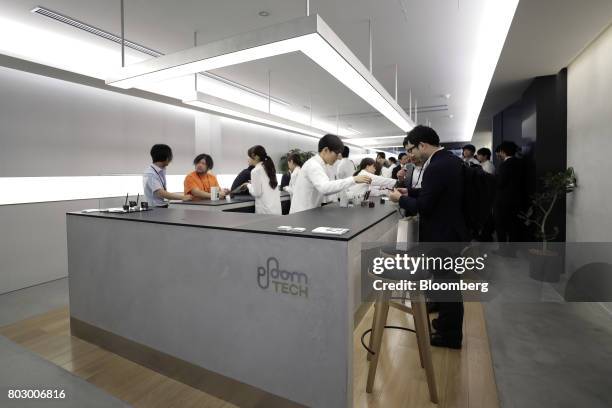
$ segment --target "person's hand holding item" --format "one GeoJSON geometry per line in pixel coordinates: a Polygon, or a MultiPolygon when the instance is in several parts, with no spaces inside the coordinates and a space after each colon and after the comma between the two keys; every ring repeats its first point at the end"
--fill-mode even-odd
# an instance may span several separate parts
{"type": "Polygon", "coordinates": [[[397,177],[399,181],[404,181],[404,180],[406,176],[406,170],[404,167],[397,172],[397,177]]]}
{"type": "Polygon", "coordinates": [[[192,195],[188,194],[185,195],[184,194],[182,200],[185,201],[192,201],[193,197],[192,195]]]}
{"type": "Polygon", "coordinates": [[[408,195],[408,189],[406,188],[397,188],[396,190],[400,192],[403,195],[408,195]]]}
{"type": "Polygon", "coordinates": [[[219,192],[219,197],[222,199],[224,199],[228,192],[228,190],[226,189],[220,189],[219,192]]]}
{"type": "Polygon", "coordinates": [[[371,178],[366,175],[358,175],[353,177],[355,183],[360,184],[362,183],[369,184],[371,183],[371,178]]]}
{"type": "Polygon", "coordinates": [[[402,196],[403,195],[398,189],[394,189],[392,193],[389,194],[389,199],[393,202],[399,202],[399,200],[402,196]]]}

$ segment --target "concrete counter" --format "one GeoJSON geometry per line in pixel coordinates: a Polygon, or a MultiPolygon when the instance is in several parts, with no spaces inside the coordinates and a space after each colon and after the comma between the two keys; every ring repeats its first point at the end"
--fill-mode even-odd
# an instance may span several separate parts
{"type": "Polygon", "coordinates": [[[360,293],[361,243],[377,241],[393,242],[398,217],[393,206],[379,205],[374,208],[340,208],[329,206],[287,216],[273,216],[171,208],[131,214],[69,213],[67,219],[71,329],[73,334],[186,383],[211,393],[227,391],[222,397],[240,406],[273,406],[304,405],[318,407],[350,407],[352,403],[352,330],[363,309],[360,293]],[[314,235],[309,231],[320,226],[351,228],[344,237],[314,235]],[[276,230],[278,224],[307,227],[304,233],[283,233],[276,230]]]}

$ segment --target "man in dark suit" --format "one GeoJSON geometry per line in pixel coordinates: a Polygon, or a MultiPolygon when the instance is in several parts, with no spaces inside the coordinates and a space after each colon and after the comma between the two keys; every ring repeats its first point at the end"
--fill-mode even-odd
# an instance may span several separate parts
{"type": "MultiPolygon", "coordinates": [[[[438,134],[432,129],[425,126],[417,126],[409,133],[404,142],[407,153],[414,155],[415,159],[424,164],[420,190],[408,189],[406,195],[396,189],[388,198],[397,203],[409,214],[418,214],[420,222],[419,227],[419,242],[424,243],[452,243],[468,241],[469,235],[462,210],[463,196],[463,163],[460,159],[440,146],[438,134]]],[[[446,292],[444,301],[439,303],[439,317],[433,322],[436,333],[432,335],[431,345],[461,349],[462,336],[463,306],[461,292],[446,292]]],[[[436,279],[457,279],[458,275],[453,270],[449,273],[439,272],[434,274],[436,279]]]]}
{"type": "Polygon", "coordinates": [[[498,253],[505,256],[515,256],[515,252],[511,247],[503,244],[520,241],[520,221],[518,217],[524,195],[524,190],[521,160],[515,157],[519,147],[513,142],[509,141],[504,141],[495,149],[500,162],[497,171],[496,184],[496,195],[493,209],[497,238],[501,245],[498,253]]]}
{"type": "Polygon", "coordinates": [[[409,161],[409,159],[406,153],[400,153],[398,156],[398,164],[393,168],[392,173],[392,178],[397,180],[398,179],[397,172],[404,168],[409,161]]]}
{"type": "MultiPolygon", "coordinates": [[[[251,180],[251,172],[254,166],[249,166],[242,170],[237,176],[232,184],[230,191],[234,191],[243,184],[251,180]]],[[[234,194],[238,195],[247,195],[249,194],[248,190],[244,189],[234,194]]]]}

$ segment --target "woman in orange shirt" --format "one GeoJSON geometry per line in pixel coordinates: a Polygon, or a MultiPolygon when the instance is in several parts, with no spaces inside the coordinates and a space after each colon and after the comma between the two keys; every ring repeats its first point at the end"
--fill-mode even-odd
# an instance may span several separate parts
{"type": "Polygon", "coordinates": [[[210,199],[211,197],[211,188],[216,186],[219,190],[219,196],[222,200],[228,192],[229,190],[220,188],[216,177],[211,172],[214,164],[211,156],[207,154],[199,154],[194,160],[195,170],[186,176],[184,182],[184,188],[185,194],[189,194],[193,196],[193,200],[210,199]]]}

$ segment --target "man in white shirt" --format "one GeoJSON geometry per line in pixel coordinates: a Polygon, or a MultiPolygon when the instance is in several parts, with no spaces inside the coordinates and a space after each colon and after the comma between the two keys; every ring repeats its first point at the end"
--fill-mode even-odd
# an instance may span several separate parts
{"type": "Polygon", "coordinates": [[[344,179],[350,177],[352,177],[356,169],[354,163],[348,158],[349,156],[350,150],[348,146],[344,146],[342,154],[342,159],[339,161],[336,178],[339,179],[344,179]]]}
{"type": "Polygon", "coordinates": [[[463,158],[464,162],[468,163],[471,165],[475,165],[480,166],[479,162],[475,157],[476,150],[475,146],[471,144],[466,144],[468,145],[463,146],[463,158]]]}
{"type": "Polygon", "coordinates": [[[495,167],[491,161],[490,162],[491,157],[491,153],[490,149],[486,148],[482,148],[477,151],[477,158],[483,170],[487,173],[491,174],[495,174],[495,167]]]}
{"type": "Polygon", "coordinates": [[[307,210],[321,206],[325,195],[334,194],[348,188],[356,183],[370,183],[371,179],[367,176],[357,176],[335,180],[331,180],[326,172],[326,166],[332,166],[341,155],[344,146],[340,138],[334,135],[328,134],[319,140],[318,147],[318,154],[306,161],[302,167],[300,174],[294,189],[291,204],[290,213],[294,213],[307,210]]]}
{"type": "Polygon", "coordinates": [[[168,206],[167,200],[173,199],[187,201],[191,200],[192,196],[188,194],[187,195],[168,192],[166,180],[166,168],[172,160],[173,157],[171,148],[167,145],[163,144],[156,144],[151,149],[150,154],[153,162],[143,171],[143,186],[144,194],[150,208],[159,207],[164,208],[168,206]]]}
{"type": "Polygon", "coordinates": [[[392,178],[392,175],[393,171],[397,164],[397,160],[393,157],[388,158],[388,166],[383,166],[381,169],[381,176],[388,178],[392,178]]]}

